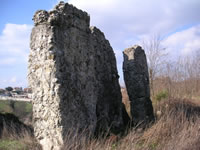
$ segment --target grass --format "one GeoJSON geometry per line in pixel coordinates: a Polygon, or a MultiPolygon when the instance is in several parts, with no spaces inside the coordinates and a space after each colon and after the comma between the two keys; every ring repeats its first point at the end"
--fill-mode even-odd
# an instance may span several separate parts
{"type": "Polygon", "coordinates": [[[127,150],[173,150],[171,149],[178,150],[199,150],[200,148],[200,101],[197,103],[190,100],[172,99],[161,102],[155,109],[155,111],[159,111],[161,112],[160,116],[157,116],[156,122],[152,126],[148,128],[143,130],[139,129],[131,129],[128,134],[123,137],[118,137],[114,135],[107,138],[103,138],[88,140],[84,136],[80,138],[78,134],[76,135],[68,135],[63,150],[73,149],[76,150],[122,150],[120,149],[127,150]]]}
{"type": "Polygon", "coordinates": [[[3,100],[0,100],[0,112],[3,113],[1,112],[6,113],[8,113],[13,111],[13,108],[12,107],[14,107],[14,109],[19,110],[17,111],[21,110],[20,114],[21,113],[31,113],[32,111],[32,106],[31,102],[15,101],[13,101],[9,100],[11,101],[5,100],[7,101],[3,100]]]}
{"type": "Polygon", "coordinates": [[[36,141],[29,129],[22,126],[19,127],[23,129],[20,130],[20,132],[17,130],[15,129],[20,126],[16,126],[16,124],[10,125],[10,123],[8,124],[5,122],[3,122],[3,128],[1,132],[0,141],[0,150],[41,150],[41,147],[36,141]]]}
{"type": "MultiPolygon", "coordinates": [[[[158,110],[161,113],[156,118],[156,122],[149,127],[143,130],[141,129],[130,129],[128,133],[122,137],[114,135],[107,137],[100,137],[96,139],[92,138],[88,138],[88,135],[83,134],[68,134],[65,140],[63,150],[120,150],[173,150],[199,150],[200,148],[200,101],[194,100],[196,101],[184,99],[169,99],[171,100],[160,101],[159,105],[155,106],[155,115],[158,110]]],[[[9,149],[14,148],[13,150],[21,149],[36,150],[42,148],[36,143],[35,138],[25,132],[24,131],[23,136],[16,135],[4,134],[0,140],[0,149],[9,149]]]]}
{"type": "Polygon", "coordinates": [[[200,149],[200,142],[199,144],[200,136],[199,126],[200,120],[200,105],[192,102],[188,100],[170,100],[172,101],[163,102],[159,108],[160,109],[158,110],[162,112],[161,117],[157,119],[156,123],[152,125],[152,127],[146,130],[140,138],[141,139],[142,139],[146,142],[144,145],[145,149],[164,149],[162,150],[174,149],[178,150],[189,149],[197,150],[200,149]]]}
{"type": "Polygon", "coordinates": [[[11,107],[10,106],[10,101],[8,101],[0,100],[0,112],[3,113],[11,113],[13,111],[11,107]]]}
{"type": "Polygon", "coordinates": [[[0,140],[0,150],[29,150],[27,149],[25,144],[20,142],[21,141],[16,140],[12,140],[6,139],[8,140],[0,140]]]}
{"type": "Polygon", "coordinates": [[[32,106],[31,102],[15,101],[10,101],[0,100],[0,113],[11,113],[20,118],[20,120],[23,120],[29,118],[29,120],[31,120],[32,114],[32,106]]]}
{"type": "MultiPolygon", "coordinates": [[[[3,128],[2,136],[0,139],[0,150],[26,150],[35,149],[33,148],[34,146],[32,145],[37,145],[34,139],[31,134],[29,134],[24,128],[24,132],[23,132],[20,134],[15,132],[15,129],[10,129],[8,126],[3,128]]],[[[9,113],[13,114],[18,117],[22,120],[29,118],[29,120],[31,120],[32,108],[32,104],[29,102],[10,101],[8,101],[0,100],[0,113],[6,114],[9,113]]],[[[37,146],[36,147],[37,149],[37,146]]]]}

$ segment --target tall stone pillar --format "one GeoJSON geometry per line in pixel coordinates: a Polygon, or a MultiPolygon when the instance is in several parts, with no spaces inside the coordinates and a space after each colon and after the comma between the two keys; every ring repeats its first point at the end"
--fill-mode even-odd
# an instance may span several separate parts
{"type": "Polygon", "coordinates": [[[146,57],[144,50],[139,45],[138,47],[137,45],[130,48],[125,49],[123,53],[124,59],[123,66],[123,70],[125,83],[130,101],[131,109],[132,120],[134,125],[143,124],[144,124],[148,123],[154,119],[152,103],[150,99],[149,77],[147,64],[146,57]]]}
{"type": "Polygon", "coordinates": [[[121,131],[124,126],[122,116],[122,100],[118,78],[119,78],[116,66],[116,59],[112,48],[102,32],[95,27],[89,27],[89,23],[90,19],[87,13],[80,10],[64,2],[60,2],[54,9],[50,11],[40,10],[36,12],[33,19],[34,21],[34,27],[32,30],[31,37],[28,73],[29,84],[33,92],[33,108],[34,130],[34,134],[45,150],[59,150],[62,146],[65,135],[69,132],[80,132],[84,130],[91,134],[97,133],[102,130],[106,131],[110,129],[111,132],[117,133],[121,131]]]}

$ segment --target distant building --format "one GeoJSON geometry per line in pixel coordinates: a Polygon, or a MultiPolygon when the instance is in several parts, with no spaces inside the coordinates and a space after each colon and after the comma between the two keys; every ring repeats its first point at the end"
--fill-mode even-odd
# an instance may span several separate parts
{"type": "Polygon", "coordinates": [[[14,86],[13,91],[22,92],[23,92],[23,88],[21,87],[15,87],[14,86]]]}
{"type": "Polygon", "coordinates": [[[19,94],[23,94],[23,88],[21,87],[14,87],[12,91],[11,92],[11,93],[14,97],[15,94],[15,96],[19,94]]]}
{"type": "Polygon", "coordinates": [[[17,98],[28,98],[28,95],[24,94],[22,94],[12,93],[12,97],[17,98]]]}
{"type": "Polygon", "coordinates": [[[32,93],[32,89],[30,88],[24,88],[24,93],[32,93]]]}
{"type": "Polygon", "coordinates": [[[12,92],[6,91],[5,92],[3,95],[4,96],[12,96],[11,93],[12,92]]]}
{"type": "Polygon", "coordinates": [[[30,99],[32,99],[32,94],[30,93],[26,95],[28,96],[27,97],[30,99]]]}

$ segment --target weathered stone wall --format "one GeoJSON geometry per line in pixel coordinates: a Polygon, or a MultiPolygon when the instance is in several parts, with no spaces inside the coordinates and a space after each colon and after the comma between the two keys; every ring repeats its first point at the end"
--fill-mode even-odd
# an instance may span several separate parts
{"type": "Polygon", "coordinates": [[[100,30],[95,27],[91,27],[90,30],[91,30],[92,42],[89,44],[93,46],[93,50],[95,53],[94,61],[95,60],[94,64],[96,80],[97,84],[95,85],[97,89],[97,101],[96,108],[97,122],[96,133],[101,132],[109,129],[110,131],[114,133],[118,133],[123,129],[124,125],[123,126],[122,111],[122,98],[119,84],[118,80],[119,76],[117,71],[116,60],[115,55],[112,48],[109,43],[108,40],[105,39],[104,35],[100,30]]]}
{"type": "Polygon", "coordinates": [[[80,10],[66,3],[60,2],[54,9],[49,12],[42,10],[36,12],[33,19],[35,24],[34,28],[32,29],[29,60],[28,75],[29,83],[33,91],[33,106],[34,132],[36,137],[42,145],[45,150],[52,149],[60,149],[63,143],[63,139],[67,132],[83,131],[84,129],[93,134],[103,130],[107,130],[111,127],[111,132],[118,133],[124,126],[122,116],[122,101],[119,83],[118,82],[119,77],[117,72],[115,55],[109,43],[105,38],[103,33],[95,27],[89,27],[89,23],[90,19],[87,13],[80,10]]]}
{"type": "Polygon", "coordinates": [[[149,77],[147,64],[146,57],[144,50],[139,45],[138,47],[137,45],[130,48],[125,49],[123,53],[124,57],[123,67],[124,77],[125,83],[130,101],[131,109],[131,113],[134,126],[135,125],[139,123],[142,124],[146,124],[154,119],[152,103],[150,99],[149,77]]]}

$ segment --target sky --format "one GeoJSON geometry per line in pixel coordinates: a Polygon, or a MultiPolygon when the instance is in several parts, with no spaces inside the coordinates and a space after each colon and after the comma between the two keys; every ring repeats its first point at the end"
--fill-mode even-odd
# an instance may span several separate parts
{"type": "MultiPolygon", "coordinates": [[[[77,7],[85,11],[90,15],[90,25],[98,27],[105,35],[105,36],[109,41],[115,53],[117,60],[118,71],[120,76],[120,83],[123,84],[122,66],[123,58],[122,52],[124,49],[136,44],[140,44],[143,39],[148,39],[157,33],[163,37],[163,46],[166,47],[171,57],[185,56],[195,51],[200,51],[200,0],[64,0],[77,7]]],[[[4,88],[8,86],[28,87],[27,76],[27,65],[29,50],[29,43],[31,31],[33,24],[32,18],[35,12],[41,9],[50,10],[60,1],[58,0],[0,0],[0,78],[0,88],[4,88]]]]}

